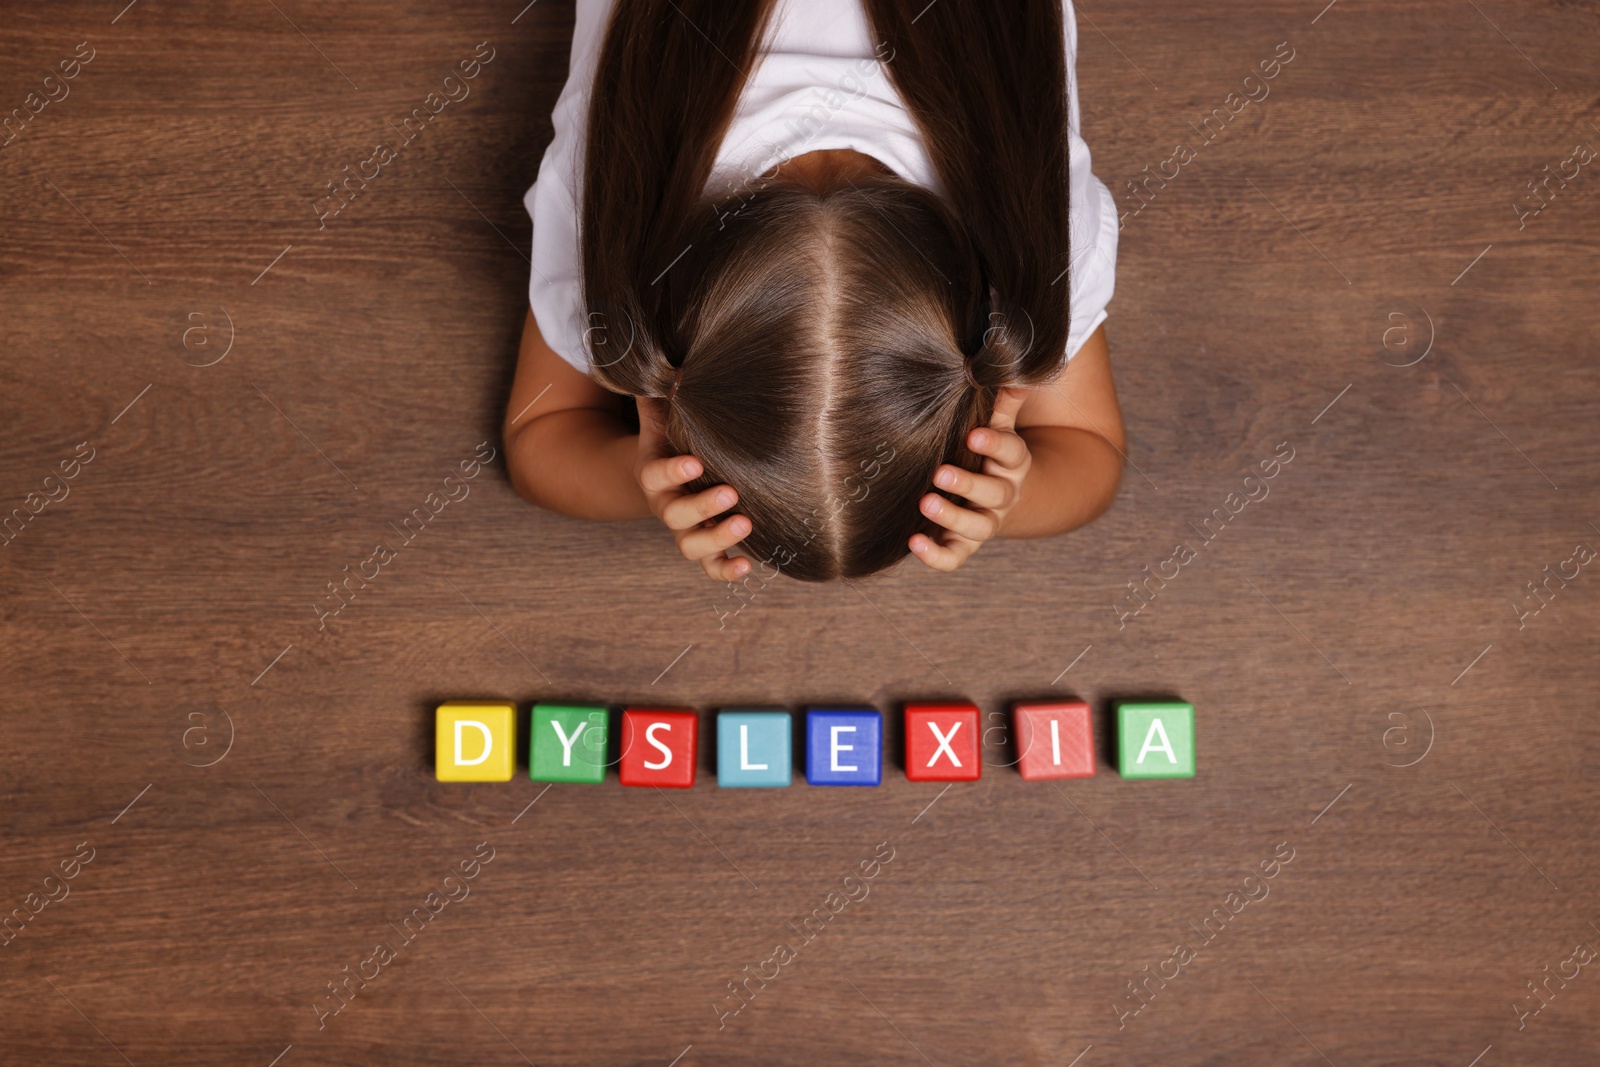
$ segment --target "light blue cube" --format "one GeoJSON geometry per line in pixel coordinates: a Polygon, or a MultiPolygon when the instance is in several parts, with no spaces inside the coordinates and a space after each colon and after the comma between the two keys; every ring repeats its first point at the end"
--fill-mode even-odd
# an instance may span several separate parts
{"type": "Polygon", "coordinates": [[[723,787],[788,787],[791,783],[791,717],[788,711],[760,709],[736,709],[722,711],[718,716],[717,735],[718,784],[723,787]]]}

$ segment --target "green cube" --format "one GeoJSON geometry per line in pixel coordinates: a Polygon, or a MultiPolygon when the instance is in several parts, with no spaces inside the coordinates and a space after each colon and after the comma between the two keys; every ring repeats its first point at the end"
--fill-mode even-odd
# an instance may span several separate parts
{"type": "Polygon", "coordinates": [[[608,731],[608,714],[606,706],[535,704],[532,710],[529,749],[529,778],[538,781],[572,783],[601,783],[605,777],[608,731]]]}
{"type": "Polygon", "coordinates": [[[1194,728],[1194,708],[1189,703],[1167,702],[1163,703],[1122,703],[1117,708],[1118,768],[1121,777],[1138,779],[1189,778],[1195,775],[1194,728]]]}

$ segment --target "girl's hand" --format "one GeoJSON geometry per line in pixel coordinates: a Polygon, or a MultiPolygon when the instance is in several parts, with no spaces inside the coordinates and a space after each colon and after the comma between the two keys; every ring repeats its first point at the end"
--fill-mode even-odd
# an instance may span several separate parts
{"type": "Polygon", "coordinates": [[[700,562],[708,577],[721,581],[733,581],[750,571],[750,561],[742,557],[729,557],[726,552],[750,533],[751,523],[747,517],[735,514],[719,522],[714,518],[737,504],[737,493],[730,485],[718,485],[690,496],[679,488],[702,474],[703,466],[694,456],[670,455],[659,401],[651,398],[639,398],[640,434],[634,473],[651,511],[672,531],[679,549],[686,558],[700,562]]]}
{"type": "Polygon", "coordinates": [[[1022,389],[1008,387],[999,391],[988,427],[971,430],[966,443],[971,450],[986,457],[981,474],[945,463],[935,471],[934,485],[977,506],[961,507],[938,493],[927,493],[920,501],[920,511],[946,530],[937,542],[920,533],[911,536],[908,547],[927,565],[940,571],[952,571],[966,561],[984,542],[997,535],[1020,494],[1021,486],[1033,460],[1025,440],[1015,432],[1016,415],[1028,393],[1022,389]]]}

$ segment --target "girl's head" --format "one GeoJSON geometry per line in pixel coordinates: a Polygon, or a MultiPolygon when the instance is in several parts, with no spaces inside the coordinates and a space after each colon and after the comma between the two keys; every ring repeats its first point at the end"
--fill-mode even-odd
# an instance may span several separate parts
{"type": "Polygon", "coordinates": [[[751,60],[772,4],[706,4],[673,17],[664,0],[618,0],[591,103],[584,214],[584,264],[595,378],[621,393],[664,398],[668,439],[706,468],[691,491],[727,481],[754,527],[744,543],[754,562],[807,581],[867,575],[904,557],[911,534],[939,530],[917,507],[941,462],[977,469],[965,435],[988,419],[997,389],[1042,382],[1059,371],[1065,351],[1068,312],[1064,71],[1059,0],[966,8],[950,3],[924,8],[877,0],[866,5],[889,72],[918,123],[945,191],[943,196],[892,175],[857,178],[824,190],[782,179],[713,200],[701,194],[743,78],[717,51],[751,60]],[[681,24],[699,16],[711,42],[681,24]]]}

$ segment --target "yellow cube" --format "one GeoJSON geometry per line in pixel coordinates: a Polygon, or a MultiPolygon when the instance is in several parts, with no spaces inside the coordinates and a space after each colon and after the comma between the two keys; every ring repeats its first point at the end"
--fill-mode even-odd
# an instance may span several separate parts
{"type": "Polygon", "coordinates": [[[436,723],[436,775],[438,780],[449,782],[503,782],[512,780],[515,763],[515,705],[507,702],[451,701],[438,705],[436,723]]]}

